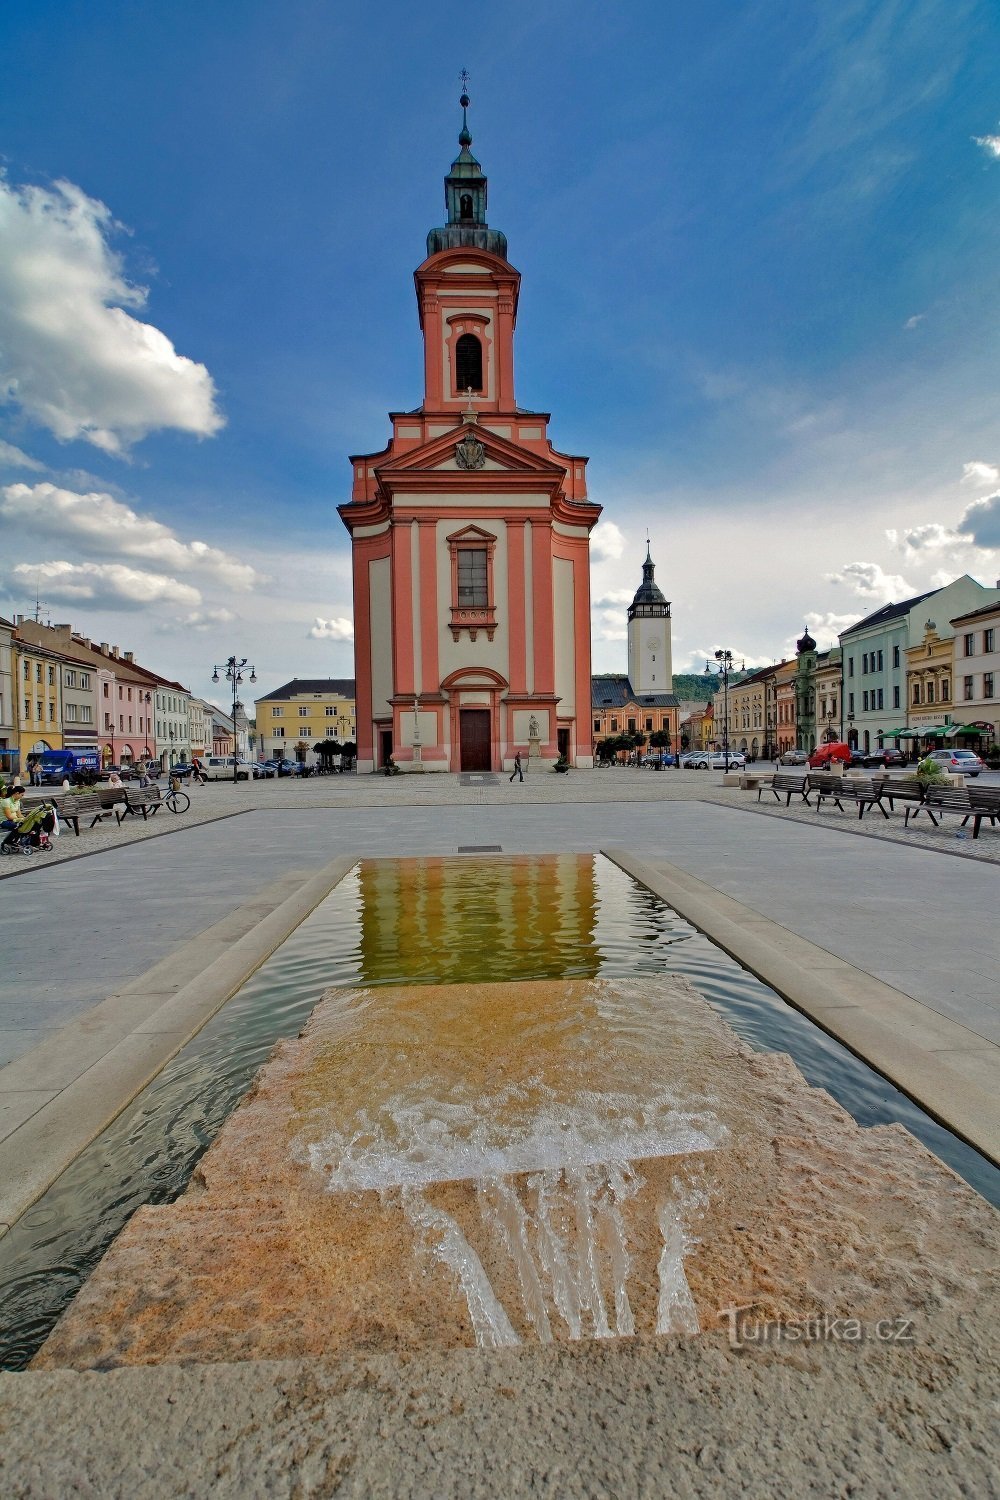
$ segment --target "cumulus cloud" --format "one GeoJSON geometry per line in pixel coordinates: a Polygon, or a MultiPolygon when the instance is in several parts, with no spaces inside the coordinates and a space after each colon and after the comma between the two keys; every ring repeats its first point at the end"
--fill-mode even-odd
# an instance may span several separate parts
{"type": "MultiPolygon", "coordinates": [[[[804,618],[806,626],[817,642],[818,647],[823,650],[837,644],[840,634],[858,621],[856,613],[847,614],[807,612],[804,618]]],[[[789,655],[794,649],[794,642],[790,643],[789,655]]]]}
{"type": "Polygon", "coordinates": [[[225,608],[196,610],[172,622],[172,627],[181,629],[197,631],[203,633],[215,628],[231,623],[236,617],[233,612],[225,608]]]}
{"type": "Polygon", "coordinates": [[[346,617],[338,617],[327,619],[317,617],[314,624],[308,632],[310,638],[321,640],[328,640],[349,641],[354,639],[354,625],[352,620],[346,617]]]}
{"type": "Polygon", "coordinates": [[[625,540],[620,529],[614,522],[603,520],[597,524],[591,536],[591,556],[594,561],[618,560],[623,556],[625,540]]]}
{"type": "Polygon", "coordinates": [[[890,529],[886,531],[886,536],[893,547],[911,554],[939,551],[962,544],[962,540],[956,532],[938,523],[928,523],[924,525],[902,530],[890,529]]]}
{"type": "Polygon", "coordinates": [[[631,604],[635,596],[635,589],[609,589],[601,594],[599,598],[593,599],[593,608],[598,609],[616,609],[622,606],[627,606],[631,604]]]}
{"type": "Polygon", "coordinates": [[[917,591],[901,576],[888,574],[876,563],[857,561],[845,565],[840,571],[825,575],[827,581],[851,588],[860,598],[874,603],[885,604],[904,598],[917,591]]]}
{"type": "Polygon", "coordinates": [[[0,178],[0,399],[12,402],[63,441],[80,438],[109,454],[124,455],[131,444],[155,430],[170,428],[210,437],[225,422],[216,405],[215,387],[206,366],[180,355],[164,332],[125,311],[146,306],[147,290],[127,281],[121,257],[110,247],[109,238],[117,228],[107,207],[67,181],[58,182],[50,189],[34,186],[15,187],[0,178]]]}
{"type": "Polygon", "coordinates": [[[43,471],[46,466],[35,460],[13,444],[0,440],[0,467],[24,468],[35,471],[43,471]]]}
{"type": "Polygon", "coordinates": [[[66,561],[17,564],[10,572],[9,579],[16,593],[33,594],[37,588],[49,602],[85,603],[110,609],[119,609],[165,602],[191,608],[201,604],[201,597],[197,589],[166,575],[147,572],[116,563],[73,563],[66,561]]]}
{"type": "MultiPolygon", "coordinates": [[[[620,607],[598,608],[592,612],[592,638],[603,641],[617,641],[627,639],[627,617],[620,607]]],[[[634,595],[629,594],[629,603],[634,595]]]]}
{"type": "Polygon", "coordinates": [[[968,506],[958,524],[958,532],[980,549],[991,550],[1000,548],[1000,492],[974,502],[968,506]]]}
{"type": "Polygon", "coordinates": [[[170,527],[142,515],[112,496],[102,492],[77,493],[43,481],[32,486],[20,482],[0,488],[0,516],[59,544],[70,542],[76,548],[105,557],[112,555],[149,560],[173,572],[202,574],[228,589],[245,592],[265,580],[253,567],[202,541],[181,542],[170,527]]]}
{"type": "Polygon", "coordinates": [[[1000,159],[1000,135],[991,134],[983,136],[976,136],[972,138],[976,144],[982,148],[995,159],[1000,159]]]}
{"type": "Polygon", "coordinates": [[[974,461],[963,464],[962,482],[987,487],[1000,481],[1000,467],[983,461],[974,461]]]}

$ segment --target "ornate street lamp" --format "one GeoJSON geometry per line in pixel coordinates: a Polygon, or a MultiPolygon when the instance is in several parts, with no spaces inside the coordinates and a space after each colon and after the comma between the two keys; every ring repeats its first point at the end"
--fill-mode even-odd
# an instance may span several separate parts
{"type": "MultiPolygon", "coordinates": [[[[728,694],[729,679],[733,670],[734,660],[733,653],[727,649],[715,650],[714,655],[717,665],[714,669],[706,660],[705,674],[716,673],[721,677],[723,686],[724,704],[723,727],[723,750],[725,771],[729,769],[729,717],[728,694]]],[[[745,671],[745,663],[740,668],[741,672],[745,671]]]]}
{"type": "MultiPolygon", "coordinates": [[[[242,681],[244,671],[249,664],[249,682],[256,682],[255,668],[246,658],[240,659],[234,655],[229,658],[224,666],[225,675],[232,685],[233,758],[234,766],[233,780],[235,785],[238,781],[238,769],[236,711],[239,706],[239,685],[242,681]]],[[[214,666],[212,681],[217,683],[220,679],[220,667],[214,666]]]]}

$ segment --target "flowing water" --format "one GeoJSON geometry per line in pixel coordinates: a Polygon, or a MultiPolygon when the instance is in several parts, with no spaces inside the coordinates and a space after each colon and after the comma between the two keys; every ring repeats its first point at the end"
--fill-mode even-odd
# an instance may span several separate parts
{"type": "MultiPolygon", "coordinates": [[[[512,857],[363,861],[0,1243],[0,1365],[15,1369],[25,1363],[133,1211],[143,1203],[173,1201],[278,1038],[295,1035],[328,988],[677,974],[686,977],[743,1039],[762,1052],[789,1052],[810,1084],[827,1089],[862,1125],[899,1121],[992,1202],[1000,1202],[1000,1173],[714,946],[614,865],[598,856],[512,857]]],[[[420,1108],[419,1092],[399,1101],[391,1152],[378,1137],[338,1139],[335,1129],[302,1144],[313,1163],[360,1189],[392,1189],[427,1252],[459,1274],[478,1330],[488,1342],[508,1342],[505,1319],[464,1227],[434,1197],[435,1184],[464,1173],[477,1180],[476,1214],[516,1268],[520,1302],[540,1339],[555,1320],[592,1335],[628,1331],[634,1316],[625,1288],[621,1214],[635,1188],[628,1163],[638,1157],[704,1149],[711,1144],[712,1121],[704,1111],[695,1119],[669,1091],[617,1103],[607,1129],[596,1130],[593,1101],[560,1102],[554,1119],[543,1100],[513,1139],[499,1140],[482,1129],[483,1111],[469,1097],[449,1100],[450,1112],[431,1119],[420,1108]],[[586,1247],[600,1244],[605,1281],[592,1277],[586,1247]]],[[[667,1201],[661,1205],[658,1328],[684,1331],[694,1313],[682,1278],[686,1204],[667,1201]]]]}

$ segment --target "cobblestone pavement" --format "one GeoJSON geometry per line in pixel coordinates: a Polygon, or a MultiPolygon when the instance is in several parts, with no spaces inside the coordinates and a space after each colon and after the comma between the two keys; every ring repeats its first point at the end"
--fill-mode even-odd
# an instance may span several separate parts
{"type": "Polygon", "coordinates": [[[787,808],[765,793],[759,802],[756,792],[721,786],[721,774],[694,771],[666,772],[620,768],[566,774],[529,772],[523,784],[485,775],[482,783],[459,775],[338,776],[246,782],[235,785],[218,782],[188,788],[192,807],[177,818],[164,807],[146,821],[131,816],[120,827],[111,816],[92,829],[82,828],[79,839],[66,827],[51,854],[0,859],[0,878],[11,877],[33,868],[168,834],[186,827],[253,810],[297,811],[309,808],[416,808],[440,806],[594,805],[612,803],[708,802],[762,816],[820,825],[854,837],[896,840],[917,847],[1000,865],[1000,825],[983,824],[978,840],[953,817],[943,818],[936,829],[925,814],[905,828],[902,809],[885,819],[875,809],[859,821],[852,810],[842,813],[828,803],[820,812],[799,802],[787,808]]]}

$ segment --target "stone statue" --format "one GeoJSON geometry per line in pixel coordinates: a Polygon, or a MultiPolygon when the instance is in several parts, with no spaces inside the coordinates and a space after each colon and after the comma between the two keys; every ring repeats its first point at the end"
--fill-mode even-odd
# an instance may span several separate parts
{"type": "Polygon", "coordinates": [[[485,466],[485,450],[483,445],[469,430],[456,445],[456,457],[458,468],[465,470],[482,470],[485,466]]]}
{"type": "Polygon", "coordinates": [[[536,717],[532,714],[529,720],[529,739],[538,739],[540,736],[540,730],[536,717]]]}

